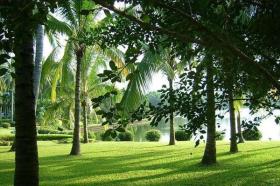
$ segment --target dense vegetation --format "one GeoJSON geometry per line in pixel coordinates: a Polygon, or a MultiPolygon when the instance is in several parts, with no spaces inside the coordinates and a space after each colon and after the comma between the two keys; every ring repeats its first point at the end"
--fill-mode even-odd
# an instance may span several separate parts
{"type": "MultiPolygon", "coordinates": [[[[224,154],[218,159],[240,152],[239,145],[246,140],[259,140],[261,136],[258,127],[266,116],[274,117],[277,125],[280,121],[275,111],[279,109],[280,71],[279,65],[280,53],[280,35],[276,33],[280,28],[279,0],[263,1],[257,0],[235,1],[190,0],[186,1],[176,0],[72,0],[68,1],[50,0],[2,0],[0,4],[0,57],[1,129],[8,131],[11,127],[13,132],[1,138],[1,144],[6,145],[12,144],[10,151],[15,151],[15,163],[14,186],[38,186],[40,182],[37,140],[57,140],[66,144],[72,138],[72,146],[69,154],[73,156],[83,154],[80,143],[91,143],[94,139],[106,141],[133,141],[133,130],[128,131],[129,127],[147,120],[153,128],[168,124],[169,132],[169,146],[176,145],[176,140],[194,140],[194,146],[199,148],[205,142],[204,152],[201,159],[202,165],[212,165],[217,163],[217,148],[216,141],[222,139],[223,133],[215,131],[222,125],[216,121],[224,118],[225,113],[229,113],[230,139],[229,154],[224,154]],[[157,93],[147,93],[149,84],[154,74],[161,72],[168,81],[157,93]],[[52,46],[52,50],[46,58],[43,57],[45,47],[44,38],[48,38],[52,46]],[[250,109],[251,120],[242,119],[242,108],[250,109]],[[181,118],[182,122],[178,130],[177,122],[181,118]]],[[[160,141],[161,133],[154,129],[146,132],[145,138],[149,141],[160,141]]],[[[124,144],[119,151],[129,153],[124,144]]],[[[181,152],[179,157],[187,158],[188,153],[181,152]]],[[[170,153],[177,152],[172,147],[168,147],[170,153]]],[[[196,175],[194,168],[192,177],[196,175]]]]}

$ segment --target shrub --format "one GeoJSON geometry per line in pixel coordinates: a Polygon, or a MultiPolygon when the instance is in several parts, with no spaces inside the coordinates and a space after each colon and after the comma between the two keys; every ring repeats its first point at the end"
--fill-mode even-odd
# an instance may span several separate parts
{"type": "Polygon", "coordinates": [[[161,136],[160,131],[156,130],[152,129],[154,130],[150,130],[145,133],[145,136],[146,140],[151,141],[159,141],[160,137],[161,136]]]}
{"type": "Polygon", "coordinates": [[[178,131],[176,131],[175,134],[175,139],[178,141],[189,141],[191,138],[191,134],[184,132],[186,131],[180,130],[178,131]]]}
{"type": "Polygon", "coordinates": [[[262,137],[262,133],[257,129],[253,129],[249,130],[251,129],[247,129],[242,132],[243,134],[244,139],[249,141],[256,140],[260,140],[262,137]]]}
{"type": "Polygon", "coordinates": [[[43,129],[38,129],[38,134],[68,134],[66,132],[55,130],[50,129],[46,129],[42,128],[43,129]]]}
{"type": "Polygon", "coordinates": [[[126,132],[122,132],[118,133],[118,139],[121,141],[133,141],[133,134],[131,132],[127,131],[126,132]]]}
{"type": "Polygon", "coordinates": [[[113,141],[114,139],[110,136],[105,136],[105,132],[102,132],[100,135],[102,141],[113,141]]]}
{"type": "Polygon", "coordinates": [[[72,138],[65,138],[67,139],[62,139],[57,141],[57,143],[62,144],[68,144],[72,143],[72,138]]]}
{"type": "Polygon", "coordinates": [[[15,127],[15,122],[13,120],[11,123],[10,121],[10,126],[13,127],[15,127]]]}
{"type": "Polygon", "coordinates": [[[13,141],[14,139],[14,135],[2,135],[4,136],[0,136],[0,141],[13,141]]]}
{"type": "Polygon", "coordinates": [[[8,146],[12,144],[8,141],[1,141],[0,139],[0,146],[8,146]]]}
{"type": "Polygon", "coordinates": [[[40,141],[48,141],[55,140],[59,140],[71,138],[73,137],[71,135],[61,134],[40,134],[38,135],[37,136],[37,140],[40,141]]]}
{"type": "Polygon", "coordinates": [[[96,139],[96,137],[94,133],[95,132],[88,132],[88,138],[91,139],[96,139]]]}
{"type": "Polygon", "coordinates": [[[9,128],[10,127],[10,123],[4,122],[2,124],[3,129],[4,128],[9,128]]]}
{"type": "Polygon", "coordinates": [[[225,136],[225,133],[221,131],[216,131],[216,133],[215,137],[217,141],[219,141],[224,140],[225,136]]]}

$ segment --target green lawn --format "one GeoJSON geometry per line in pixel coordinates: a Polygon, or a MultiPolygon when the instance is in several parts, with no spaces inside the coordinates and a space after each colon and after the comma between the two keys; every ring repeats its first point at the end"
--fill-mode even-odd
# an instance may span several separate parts
{"type": "MultiPolygon", "coordinates": [[[[57,144],[53,142],[39,142],[40,170],[40,175],[41,185],[46,186],[79,186],[83,185],[92,186],[106,186],[110,185],[123,186],[131,186],[138,185],[147,186],[160,185],[173,186],[200,185],[204,186],[213,185],[217,186],[240,185],[256,186],[265,185],[280,185],[280,142],[249,142],[239,145],[240,152],[236,154],[228,154],[229,146],[227,142],[220,142],[217,144],[218,158],[218,165],[207,167],[199,164],[203,151],[203,145],[197,148],[193,148],[193,143],[189,142],[185,142],[179,143],[175,146],[168,146],[160,143],[114,142],[98,142],[86,145],[82,145],[82,155],[77,157],[68,156],[70,149],[70,145],[57,144]]],[[[14,154],[6,152],[10,147],[0,147],[0,186],[12,185],[14,162],[14,154]]]]}

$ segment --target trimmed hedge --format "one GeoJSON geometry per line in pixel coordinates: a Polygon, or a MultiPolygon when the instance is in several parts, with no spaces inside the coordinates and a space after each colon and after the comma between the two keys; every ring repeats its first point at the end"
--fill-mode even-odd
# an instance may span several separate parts
{"type": "Polygon", "coordinates": [[[191,134],[189,134],[182,130],[178,130],[180,131],[176,131],[175,134],[175,139],[178,141],[189,141],[191,138],[191,134]]]}
{"type": "Polygon", "coordinates": [[[127,131],[126,132],[122,132],[118,133],[118,139],[121,141],[133,141],[133,134],[131,132],[127,131]]]}
{"type": "MultiPolygon", "coordinates": [[[[65,139],[72,138],[72,135],[60,134],[40,134],[38,135],[37,136],[37,141],[44,141],[59,140],[65,139]]],[[[0,136],[0,141],[13,141],[14,139],[14,135],[7,135],[3,136],[0,136]]]]}
{"type": "Polygon", "coordinates": [[[10,123],[6,122],[2,122],[4,123],[1,123],[1,126],[4,128],[10,128],[11,124],[10,126],[10,123]]]}
{"type": "Polygon", "coordinates": [[[247,129],[242,132],[242,133],[245,140],[251,141],[256,140],[260,140],[262,137],[262,133],[257,129],[258,130],[253,130],[247,129]]]}
{"type": "Polygon", "coordinates": [[[145,133],[145,139],[149,141],[159,141],[159,140],[161,136],[160,131],[158,130],[153,129],[148,131],[145,133]]]}
{"type": "Polygon", "coordinates": [[[10,141],[1,141],[0,139],[0,146],[10,146],[11,145],[10,141]]]}

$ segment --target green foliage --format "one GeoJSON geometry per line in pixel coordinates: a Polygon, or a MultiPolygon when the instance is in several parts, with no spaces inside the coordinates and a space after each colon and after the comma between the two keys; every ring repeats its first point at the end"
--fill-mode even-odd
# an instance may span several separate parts
{"type": "Polygon", "coordinates": [[[111,135],[105,135],[105,132],[102,132],[100,135],[101,140],[104,141],[113,141],[114,140],[111,135]]]}
{"type": "Polygon", "coordinates": [[[175,134],[175,139],[178,141],[189,141],[191,138],[191,134],[188,133],[182,130],[178,130],[180,131],[176,131],[175,134]]]}
{"type": "Polygon", "coordinates": [[[8,141],[4,141],[0,140],[0,146],[10,146],[12,144],[8,141]]]}
{"type": "Polygon", "coordinates": [[[117,136],[120,141],[133,141],[133,134],[129,131],[124,131],[126,132],[122,132],[118,133],[118,136],[117,136]]]}
{"type": "Polygon", "coordinates": [[[14,139],[14,135],[1,135],[0,137],[0,141],[13,141],[14,139]]]}
{"type": "Polygon", "coordinates": [[[216,140],[219,141],[224,140],[225,136],[225,133],[222,131],[216,131],[216,140]]]}
{"type": "Polygon", "coordinates": [[[93,140],[96,139],[96,136],[94,132],[88,132],[88,138],[93,140]]]}
{"type": "Polygon", "coordinates": [[[3,128],[9,128],[11,126],[10,123],[5,122],[1,124],[3,128]]]}
{"type": "MultiPolygon", "coordinates": [[[[40,141],[44,141],[59,140],[65,139],[72,138],[72,135],[62,134],[41,134],[37,135],[37,140],[40,141]]],[[[4,136],[0,136],[0,141],[13,141],[15,136],[13,135],[2,135],[4,136]]]]}
{"type": "Polygon", "coordinates": [[[38,134],[70,134],[67,132],[59,130],[55,130],[46,128],[41,128],[39,129],[38,130],[38,134]]]}
{"type": "Polygon", "coordinates": [[[262,133],[257,129],[247,129],[242,132],[243,134],[244,139],[249,141],[256,140],[260,140],[262,137],[262,133]]]}
{"type": "Polygon", "coordinates": [[[160,131],[158,130],[153,129],[148,131],[145,133],[145,139],[149,141],[159,141],[159,140],[161,136],[160,131]]]}

